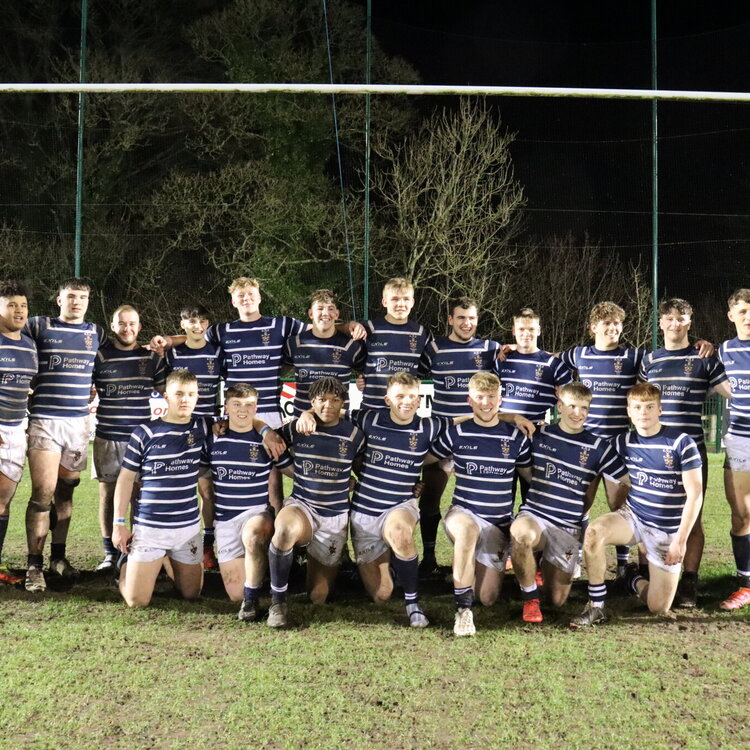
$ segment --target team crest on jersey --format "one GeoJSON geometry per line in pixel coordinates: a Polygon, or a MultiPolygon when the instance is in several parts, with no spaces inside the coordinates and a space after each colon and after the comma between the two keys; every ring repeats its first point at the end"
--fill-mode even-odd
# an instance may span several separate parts
{"type": "Polygon", "coordinates": [[[339,364],[341,361],[342,357],[342,353],[340,349],[334,349],[331,355],[332,362],[335,364],[339,364]]]}
{"type": "Polygon", "coordinates": [[[482,357],[481,353],[477,352],[474,356],[473,360],[477,368],[480,369],[484,366],[483,365],[482,357]]]}
{"type": "Polygon", "coordinates": [[[500,441],[501,445],[501,451],[503,455],[507,457],[510,453],[510,443],[508,439],[503,439],[500,441]]]}
{"type": "Polygon", "coordinates": [[[543,376],[544,370],[544,366],[542,365],[538,365],[535,369],[535,378],[537,381],[541,381],[543,376]]]}
{"type": "Polygon", "coordinates": [[[409,437],[409,446],[411,450],[415,450],[417,448],[418,442],[418,437],[416,433],[412,432],[409,437]]]}
{"type": "Polygon", "coordinates": [[[694,360],[691,358],[685,360],[683,369],[685,375],[689,375],[693,373],[694,360]]]}
{"type": "Polygon", "coordinates": [[[621,374],[623,369],[623,359],[621,358],[616,358],[614,361],[614,370],[616,374],[621,374]]]}
{"type": "Polygon", "coordinates": [[[409,345],[410,349],[413,353],[417,351],[417,336],[415,335],[409,335],[409,345]]]}
{"type": "Polygon", "coordinates": [[[207,371],[209,375],[213,375],[215,371],[215,362],[213,359],[209,359],[206,363],[207,371]]]}
{"type": "Polygon", "coordinates": [[[590,447],[586,446],[581,448],[581,451],[579,457],[579,465],[584,467],[587,463],[590,455],[590,447]]]}
{"type": "Polygon", "coordinates": [[[339,440],[338,452],[340,457],[345,457],[348,451],[348,441],[341,439],[343,440],[339,440]]]}
{"type": "Polygon", "coordinates": [[[271,333],[270,335],[270,330],[267,329],[262,332],[261,339],[263,344],[266,345],[270,343],[271,333]]]}
{"type": "Polygon", "coordinates": [[[84,344],[87,350],[93,350],[93,334],[87,331],[84,335],[84,344]]]}
{"type": "Polygon", "coordinates": [[[196,440],[196,439],[195,435],[191,432],[187,435],[186,441],[188,446],[191,447],[195,444],[196,440]]]}
{"type": "Polygon", "coordinates": [[[144,359],[140,359],[138,363],[138,368],[139,376],[144,377],[147,373],[148,361],[144,359]]]}
{"type": "Polygon", "coordinates": [[[259,449],[257,445],[252,445],[249,449],[249,457],[251,461],[255,461],[258,459],[259,453],[259,449]]]}
{"type": "Polygon", "coordinates": [[[666,468],[671,469],[674,467],[674,455],[673,451],[669,449],[665,449],[663,452],[664,464],[666,468]]]}

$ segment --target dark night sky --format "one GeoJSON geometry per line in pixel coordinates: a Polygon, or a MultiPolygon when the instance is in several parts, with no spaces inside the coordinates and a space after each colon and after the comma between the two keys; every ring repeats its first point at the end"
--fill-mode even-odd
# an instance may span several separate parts
{"type": "MultiPolygon", "coordinates": [[[[508,2],[485,0],[470,2],[373,0],[373,34],[388,53],[401,55],[418,70],[424,83],[650,88],[650,2],[508,2]]],[[[518,135],[512,150],[517,175],[528,194],[528,231],[537,235],[572,232],[581,241],[585,233],[625,253],[651,255],[651,106],[650,102],[509,98],[494,99],[504,125],[518,135]]],[[[707,277],[719,293],[743,283],[750,254],[750,218],[747,171],[750,154],[750,104],[660,103],[659,108],[661,290],[696,298],[707,277]]],[[[664,89],[750,91],[750,3],[718,2],[658,2],[658,85],[664,89]]],[[[437,101],[424,99],[421,106],[434,107],[437,101]]]]}

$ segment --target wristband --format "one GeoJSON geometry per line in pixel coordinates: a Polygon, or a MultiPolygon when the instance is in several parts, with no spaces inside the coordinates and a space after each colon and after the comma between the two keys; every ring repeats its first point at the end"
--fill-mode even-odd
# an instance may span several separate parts
{"type": "Polygon", "coordinates": [[[119,519],[114,519],[113,524],[114,525],[121,525],[125,526],[126,524],[126,519],[124,518],[117,518],[119,519]]]}
{"type": "Polygon", "coordinates": [[[271,430],[271,428],[270,426],[266,424],[262,429],[261,427],[260,433],[261,437],[263,437],[267,431],[271,430]]]}

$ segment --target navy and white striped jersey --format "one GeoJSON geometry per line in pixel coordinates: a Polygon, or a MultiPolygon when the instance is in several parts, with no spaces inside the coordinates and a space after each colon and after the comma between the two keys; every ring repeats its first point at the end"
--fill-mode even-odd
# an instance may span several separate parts
{"type": "Polygon", "coordinates": [[[154,389],[164,385],[165,375],[164,360],[155,353],[140,346],[132,350],[122,350],[107,341],[96,353],[93,377],[99,400],[96,417],[96,436],[107,440],[118,441],[127,441],[135,427],[151,419],[150,398],[154,389]]]}
{"type": "Polygon", "coordinates": [[[662,414],[659,420],[664,424],[685,431],[700,445],[704,442],[704,434],[701,417],[703,404],[710,389],[727,380],[724,367],[717,356],[701,358],[696,347],[692,345],[678,350],[669,350],[662,348],[646,354],[641,365],[640,378],[660,388],[661,395],[662,414]]]}
{"type": "MultiPolygon", "coordinates": [[[[274,464],[263,445],[262,438],[256,430],[238,432],[228,429],[224,435],[217,436],[209,431],[202,457],[202,463],[211,467],[215,498],[214,505],[216,522],[228,521],[245,511],[256,506],[267,506],[269,501],[268,482],[270,472],[274,464]]],[[[285,453],[279,460],[278,465],[282,468],[290,463],[290,456],[285,453]]]]}
{"type": "Polygon", "coordinates": [[[360,429],[347,420],[342,419],[334,426],[318,426],[315,433],[306,436],[296,432],[296,419],[282,426],[279,431],[294,457],[294,482],[292,497],[303,502],[323,516],[331,516],[349,512],[349,486],[353,461],[365,451],[365,436],[360,429]]]}
{"type": "Polygon", "coordinates": [[[365,343],[338,332],[328,338],[316,337],[311,329],[287,339],[284,351],[284,363],[295,368],[296,387],[293,408],[296,417],[311,407],[309,396],[309,389],[312,383],[321,378],[332,377],[340,380],[348,392],[348,388],[352,370],[360,370],[364,367],[366,352],[365,343]]]}
{"type": "Polygon", "coordinates": [[[557,403],[556,388],[573,381],[573,374],[570,368],[558,357],[541,350],[534,353],[509,352],[505,361],[495,361],[494,371],[501,380],[502,392],[501,412],[519,414],[535,422],[543,421],[548,410],[557,403]]]}
{"type": "Polygon", "coordinates": [[[453,341],[448,337],[439,337],[427,343],[423,360],[425,369],[431,373],[434,389],[432,405],[432,415],[451,417],[461,416],[471,412],[467,402],[469,380],[477,371],[491,371],[500,346],[497,341],[474,338],[466,343],[453,341]]]}
{"type": "Polygon", "coordinates": [[[732,397],[730,401],[730,421],[727,433],[742,437],[750,437],[750,340],[742,340],[736,337],[725,342],[720,346],[718,354],[720,360],[725,367],[732,393],[732,397]]]}
{"type": "Polygon", "coordinates": [[[135,511],[134,523],[156,528],[183,528],[198,523],[200,517],[196,491],[201,457],[209,427],[205,418],[195,417],[185,425],[167,422],[161,419],[139,425],[132,433],[123,458],[122,468],[136,472],[139,476],[140,489],[135,511]]]}
{"type": "Polygon", "coordinates": [[[530,442],[516,426],[504,422],[488,427],[477,424],[473,419],[451,427],[438,437],[430,452],[440,459],[453,455],[456,478],[453,503],[498,526],[508,525],[512,522],[514,501],[513,480],[516,467],[531,466],[530,442]]]}
{"type": "Polygon", "coordinates": [[[683,431],[670,427],[663,427],[656,435],[649,437],[640,436],[635,429],[617,437],[614,446],[628,468],[632,485],[626,503],[644,524],[671,533],[678,531],[687,497],[682,481],[682,472],[702,467],[702,461],[695,441],[683,431]]]}
{"type": "Polygon", "coordinates": [[[420,375],[424,369],[424,362],[420,367],[420,361],[428,345],[432,341],[432,336],[423,325],[410,320],[400,325],[389,323],[384,317],[364,322],[368,335],[366,342],[367,357],[363,372],[365,379],[365,388],[362,401],[362,408],[375,409],[383,408],[388,378],[396,372],[404,371],[415,376],[420,375]]]}
{"type": "Polygon", "coordinates": [[[442,417],[416,417],[407,425],[398,424],[391,419],[388,409],[368,410],[364,409],[352,413],[352,419],[364,432],[367,443],[364,461],[352,499],[352,510],[375,516],[412,498],[414,486],[419,480],[425,455],[439,435],[451,426],[452,420],[442,417]]]}
{"type": "Polygon", "coordinates": [[[166,350],[165,355],[166,369],[167,375],[176,369],[185,368],[197,376],[198,382],[198,399],[193,415],[211,417],[217,413],[217,398],[224,360],[223,352],[217,344],[206,341],[205,345],[198,349],[191,348],[185,343],[166,350]]]}
{"type": "Polygon", "coordinates": [[[627,412],[627,393],[637,382],[644,350],[620,346],[612,350],[604,351],[591,345],[571,348],[562,354],[561,358],[564,363],[578,372],[579,380],[591,390],[593,395],[585,427],[598,436],[612,438],[628,429],[629,423],[627,412]]]}
{"type": "Polygon", "coordinates": [[[106,339],[103,328],[97,324],[89,323],[73,324],[65,323],[56,317],[38,317],[29,318],[23,332],[36,342],[39,361],[39,369],[31,401],[30,414],[31,418],[59,418],[87,416],[95,354],[106,339]]]}
{"type": "Polygon", "coordinates": [[[259,394],[258,403],[258,413],[280,412],[279,400],[281,389],[280,371],[284,346],[289,338],[305,330],[306,324],[290,317],[282,316],[273,318],[263,317],[251,322],[235,321],[212,326],[207,333],[208,342],[221,347],[224,353],[224,365],[225,383],[227,387],[240,383],[246,383],[256,388],[259,394]]]}
{"type": "Polygon", "coordinates": [[[34,341],[23,333],[18,341],[0,334],[0,424],[11,426],[19,425],[25,419],[29,397],[29,391],[32,380],[37,375],[38,365],[37,349],[34,341]]]}
{"type": "Polygon", "coordinates": [[[609,439],[596,436],[587,430],[574,434],[570,434],[562,430],[559,424],[541,426],[534,434],[532,440],[532,480],[522,509],[530,511],[555,525],[570,528],[580,528],[586,505],[585,496],[594,478],[606,474],[618,480],[625,478],[629,472],[609,439]]]}

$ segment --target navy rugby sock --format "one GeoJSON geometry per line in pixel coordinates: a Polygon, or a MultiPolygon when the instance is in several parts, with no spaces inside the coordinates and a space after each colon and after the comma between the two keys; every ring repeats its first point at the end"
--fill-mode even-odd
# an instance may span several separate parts
{"type": "Polygon", "coordinates": [[[260,596],[261,587],[253,587],[249,585],[245,582],[243,589],[243,597],[244,601],[257,601],[260,596]]]}
{"type": "Polygon", "coordinates": [[[604,583],[600,584],[594,584],[588,583],[588,589],[589,599],[594,606],[603,606],[606,596],[606,586],[604,583]]]}
{"type": "Polygon", "coordinates": [[[104,552],[107,557],[114,557],[117,551],[112,543],[111,537],[102,537],[102,541],[104,552]]]}
{"type": "Polygon", "coordinates": [[[429,556],[434,557],[435,553],[436,542],[438,529],[441,518],[439,511],[437,514],[420,517],[420,528],[423,545],[424,556],[429,556]]]}
{"type": "Polygon", "coordinates": [[[398,581],[404,591],[404,597],[407,603],[418,600],[418,556],[415,554],[412,558],[406,559],[400,557],[394,553],[392,557],[391,565],[396,575],[398,581]]]}
{"type": "Polygon", "coordinates": [[[66,543],[51,543],[51,551],[50,555],[51,559],[61,559],[65,557],[66,553],[66,543]]]}
{"type": "Polygon", "coordinates": [[[215,531],[213,527],[205,527],[204,530],[203,540],[203,544],[204,548],[213,548],[215,540],[215,531]]]}
{"type": "Polygon", "coordinates": [[[36,567],[40,569],[43,567],[43,554],[28,554],[27,559],[27,567],[36,567]]]}
{"type": "Polygon", "coordinates": [[[471,608],[474,600],[474,591],[472,587],[454,587],[454,600],[457,608],[471,608]]]}
{"type": "Polygon", "coordinates": [[[740,576],[742,587],[750,587],[750,534],[744,535],[738,535],[730,534],[731,538],[732,548],[738,576],[740,576]]]}
{"type": "Polygon", "coordinates": [[[9,520],[9,514],[6,513],[5,515],[0,515],[0,562],[2,559],[2,552],[7,531],[9,520]]]}
{"type": "Polygon", "coordinates": [[[268,554],[271,585],[272,603],[280,603],[286,601],[289,577],[293,560],[293,548],[286,551],[280,550],[272,543],[269,546],[269,554],[268,554]]]}
{"type": "Polygon", "coordinates": [[[625,545],[616,545],[617,566],[622,566],[627,565],[629,558],[630,548],[625,545]]]}

